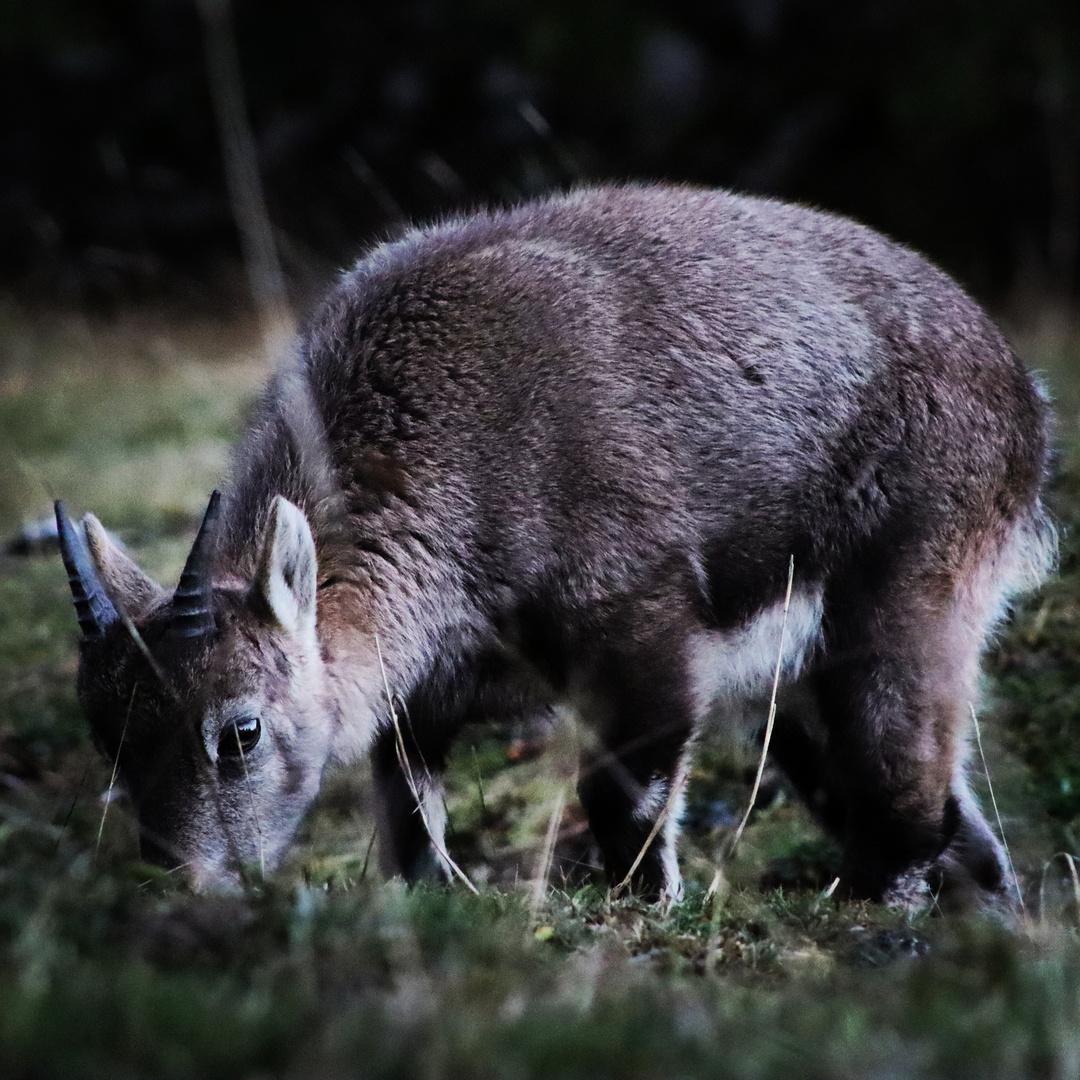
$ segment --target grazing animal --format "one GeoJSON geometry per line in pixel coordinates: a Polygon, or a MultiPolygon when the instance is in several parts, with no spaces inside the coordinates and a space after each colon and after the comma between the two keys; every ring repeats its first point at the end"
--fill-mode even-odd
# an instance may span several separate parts
{"type": "Polygon", "coordinates": [[[1054,559],[1055,536],[1039,501],[1047,456],[1045,401],[996,328],[956,284],[918,255],[847,219],[776,202],[684,187],[599,187],[422,228],[377,248],[345,275],[301,334],[294,359],[271,384],[241,442],[224,496],[214,494],[177,589],[171,595],[143,573],[90,514],[78,530],[58,505],[61,544],[82,629],[78,689],[97,743],[118,768],[136,807],[146,857],[188,869],[201,886],[230,881],[245,862],[278,863],[331,763],[372,755],[385,867],[412,880],[433,863],[445,822],[439,779],[451,741],[469,714],[548,700],[566,703],[596,736],[581,769],[580,796],[610,879],[626,876],[667,803],[676,806],[632,876],[645,897],[678,894],[677,803],[693,736],[717,701],[768,690],[784,625],[783,679],[817,715],[781,710],[770,752],[844,848],[843,881],[853,895],[907,904],[932,890],[975,899],[1003,893],[1002,853],[965,781],[966,733],[982,647],[1011,595],[1038,582],[1054,559]],[[385,688],[404,705],[400,749],[385,688]],[[791,558],[795,584],[786,623],[781,614],[791,558]]]}

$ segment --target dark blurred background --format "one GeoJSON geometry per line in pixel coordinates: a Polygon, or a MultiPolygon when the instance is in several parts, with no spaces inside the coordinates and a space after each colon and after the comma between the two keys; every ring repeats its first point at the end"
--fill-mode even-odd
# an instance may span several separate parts
{"type": "MultiPolygon", "coordinates": [[[[232,13],[242,84],[270,219],[290,288],[301,293],[403,221],[602,178],[659,178],[719,185],[809,202],[855,216],[929,253],[992,304],[1029,287],[1064,299],[1077,285],[1080,214],[1080,4],[1073,0],[667,0],[394,0],[233,0],[232,13]]],[[[204,301],[230,279],[240,251],[208,81],[203,26],[194,0],[4,0],[0,7],[0,286],[21,296],[106,307],[156,295],[204,301]]]]}

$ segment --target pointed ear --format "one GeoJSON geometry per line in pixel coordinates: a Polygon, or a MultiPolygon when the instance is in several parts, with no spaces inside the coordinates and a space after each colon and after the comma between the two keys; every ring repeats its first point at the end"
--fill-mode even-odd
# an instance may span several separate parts
{"type": "Polygon", "coordinates": [[[137,565],[108,533],[97,518],[88,512],[83,518],[82,525],[91,557],[99,576],[111,598],[120,604],[132,617],[136,617],[166,598],[167,592],[143,571],[137,565]]]}
{"type": "Polygon", "coordinates": [[[317,556],[311,531],[306,516],[298,507],[279,495],[272,506],[254,587],[280,626],[298,637],[314,639],[316,621],[317,556]]]}

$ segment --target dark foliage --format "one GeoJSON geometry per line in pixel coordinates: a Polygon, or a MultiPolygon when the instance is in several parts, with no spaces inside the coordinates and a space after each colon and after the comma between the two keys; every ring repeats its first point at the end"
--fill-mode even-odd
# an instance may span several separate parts
{"type": "MultiPolygon", "coordinates": [[[[645,0],[404,0],[395,4],[358,4],[348,0],[236,0],[235,17],[244,81],[271,212],[292,277],[341,261],[400,221],[482,201],[509,200],[588,178],[641,177],[697,181],[800,199],[848,212],[930,252],[987,296],[1026,279],[1067,291],[1075,279],[1080,178],[1080,8],[1068,0],[834,0],[718,0],[712,3],[645,0]]],[[[0,277],[24,289],[81,300],[190,287],[221,255],[235,254],[236,244],[206,80],[200,26],[193,0],[7,0],[0,16],[0,277]]]]}

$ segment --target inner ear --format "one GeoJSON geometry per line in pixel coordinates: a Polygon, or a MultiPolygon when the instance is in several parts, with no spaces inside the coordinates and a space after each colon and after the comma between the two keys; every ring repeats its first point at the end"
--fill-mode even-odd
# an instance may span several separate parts
{"type": "Polygon", "coordinates": [[[316,620],[317,556],[311,531],[306,517],[301,510],[282,496],[277,496],[272,506],[260,556],[254,588],[262,604],[279,626],[290,633],[303,638],[314,638],[316,620]]]}
{"type": "Polygon", "coordinates": [[[88,513],[83,518],[82,525],[92,560],[110,598],[121,606],[132,617],[137,617],[165,600],[168,592],[139,568],[93,514],[88,513]]]}

